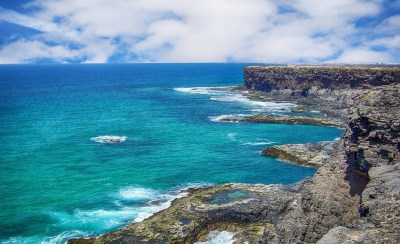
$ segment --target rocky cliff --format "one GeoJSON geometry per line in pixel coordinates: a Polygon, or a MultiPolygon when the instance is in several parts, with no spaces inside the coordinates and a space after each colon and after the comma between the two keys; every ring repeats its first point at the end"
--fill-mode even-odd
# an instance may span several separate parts
{"type": "MultiPolygon", "coordinates": [[[[335,151],[329,153],[331,160],[326,160],[313,177],[291,186],[275,185],[259,185],[229,184],[202,189],[191,190],[188,197],[174,200],[171,207],[156,214],[140,223],[134,223],[122,229],[97,238],[70,240],[70,243],[192,243],[205,241],[211,235],[222,233],[232,233],[232,241],[239,243],[400,243],[400,106],[400,85],[396,84],[378,86],[380,83],[370,82],[375,85],[373,89],[350,88],[347,104],[347,131],[335,147],[335,151]]],[[[389,78],[399,73],[398,69],[390,71],[388,76],[384,71],[379,77],[385,77],[393,83],[399,83],[399,78],[389,78]]],[[[262,77],[263,73],[258,75],[252,67],[252,76],[262,77]]],[[[294,76],[290,79],[296,80],[294,73],[288,73],[294,76]]],[[[313,75],[321,77],[325,74],[313,75]]],[[[320,103],[325,102],[321,97],[320,103]]]]}
{"type": "Polygon", "coordinates": [[[244,69],[244,86],[248,89],[254,89],[260,91],[268,92],[279,91],[284,92],[289,89],[293,94],[299,94],[305,96],[311,91],[315,93],[319,90],[324,89],[338,90],[345,89],[368,88],[378,86],[392,84],[400,81],[400,71],[398,67],[394,66],[384,66],[378,67],[358,66],[251,66],[244,69]]]}
{"type": "Polygon", "coordinates": [[[363,89],[372,89],[377,86],[398,83],[400,82],[400,71],[399,66],[294,66],[251,66],[244,69],[244,87],[252,91],[256,91],[266,93],[274,100],[287,100],[311,106],[330,116],[346,120],[347,116],[346,110],[350,105],[352,95],[356,92],[363,89]]]}

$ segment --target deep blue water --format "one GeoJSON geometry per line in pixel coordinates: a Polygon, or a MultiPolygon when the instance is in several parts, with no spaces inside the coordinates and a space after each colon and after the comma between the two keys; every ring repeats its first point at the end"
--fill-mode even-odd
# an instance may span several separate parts
{"type": "Polygon", "coordinates": [[[336,128],[296,125],[228,123],[214,122],[218,116],[229,114],[249,114],[261,111],[282,113],[277,104],[252,102],[238,93],[196,87],[210,87],[235,86],[243,83],[242,71],[246,64],[121,64],[117,65],[0,65],[0,242],[11,243],[61,243],[74,236],[98,235],[122,226],[131,221],[139,221],[154,212],[167,206],[172,199],[180,194],[180,190],[189,187],[230,182],[253,183],[293,183],[314,173],[314,169],[283,163],[271,158],[261,156],[259,152],[267,146],[290,143],[300,143],[333,140],[341,135],[342,131],[336,128]],[[98,143],[90,139],[104,135],[127,136],[126,142],[119,144],[98,143]]]}

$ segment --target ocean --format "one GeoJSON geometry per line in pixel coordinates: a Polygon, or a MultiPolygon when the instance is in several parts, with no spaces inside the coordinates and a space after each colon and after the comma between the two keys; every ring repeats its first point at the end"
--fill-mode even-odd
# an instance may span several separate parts
{"type": "Polygon", "coordinates": [[[337,128],[302,125],[232,123],[219,122],[219,118],[227,115],[288,112],[294,105],[252,101],[239,92],[214,88],[243,85],[243,68],[249,64],[87,64],[83,65],[0,65],[0,243],[63,243],[71,237],[95,236],[117,229],[131,222],[142,220],[154,213],[169,206],[172,200],[185,195],[184,189],[233,182],[241,183],[286,184],[294,183],[315,173],[315,169],[298,166],[260,155],[262,149],[273,145],[334,140],[343,134],[343,130],[337,128]],[[127,137],[123,143],[104,143],[104,136],[116,136],[127,137]]]}

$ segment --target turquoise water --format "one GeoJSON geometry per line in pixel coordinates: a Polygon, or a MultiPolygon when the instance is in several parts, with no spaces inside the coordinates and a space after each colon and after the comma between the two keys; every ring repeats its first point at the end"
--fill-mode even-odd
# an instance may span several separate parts
{"type": "MultiPolygon", "coordinates": [[[[0,65],[0,72],[0,236],[0,243],[62,243],[74,236],[98,235],[120,227],[132,221],[139,221],[157,211],[168,206],[171,200],[184,195],[181,189],[230,182],[253,183],[293,183],[314,173],[314,169],[283,163],[271,158],[261,156],[259,151],[271,145],[312,142],[324,140],[333,140],[342,134],[342,130],[328,127],[293,125],[231,123],[220,123],[215,119],[222,115],[249,114],[259,111],[282,113],[280,104],[251,102],[239,93],[215,90],[207,87],[236,86],[243,83],[242,71],[246,64],[123,64],[117,65],[0,65]],[[126,142],[118,144],[97,143],[90,138],[105,135],[127,136],[126,142]]],[[[287,110],[291,105],[283,105],[287,110]]]]}

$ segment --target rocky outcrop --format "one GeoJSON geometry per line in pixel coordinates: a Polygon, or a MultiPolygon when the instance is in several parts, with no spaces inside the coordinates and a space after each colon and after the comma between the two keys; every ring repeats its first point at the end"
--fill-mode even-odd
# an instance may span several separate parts
{"type": "Polygon", "coordinates": [[[244,69],[244,86],[251,91],[250,96],[259,97],[267,94],[268,98],[277,101],[281,100],[290,101],[311,106],[329,116],[341,119],[344,121],[348,118],[346,110],[351,102],[351,97],[357,92],[364,89],[369,89],[373,87],[400,82],[400,70],[399,66],[297,66],[252,66],[244,69]]]}
{"type": "Polygon", "coordinates": [[[260,123],[267,123],[288,124],[298,124],[311,125],[328,126],[341,127],[345,127],[345,123],[335,118],[315,117],[296,116],[282,115],[260,114],[240,116],[235,115],[233,116],[224,116],[219,119],[220,122],[237,122],[260,123]]]}
{"type": "Polygon", "coordinates": [[[257,243],[263,234],[265,226],[269,222],[273,222],[294,209],[296,204],[300,197],[300,193],[296,192],[295,187],[285,187],[281,185],[258,185],[236,184],[224,184],[226,185],[217,186],[201,189],[192,189],[188,197],[174,200],[170,208],[164,210],[142,222],[132,224],[122,229],[102,236],[97,239],[82,239],[70,240],[69,243],[79,243],[84,241],[87,243],[193,243],[199,241],[204,241],[207,236],[210,232],[221,231],[226,231],[234,233],[235,240],[239,243],[257,243]]]}
{"type": "Polygon", "coordinates": [[[268,156],[275,157],[281,160],[300,165],[313,167],[318,168],[325,164],[330,162],[334,153],[336,152],[337,142],[317,142],[319,143],[299,144],[289,144],[269,147],[265,149],[261,152],[263,155],[268,156]]]}

